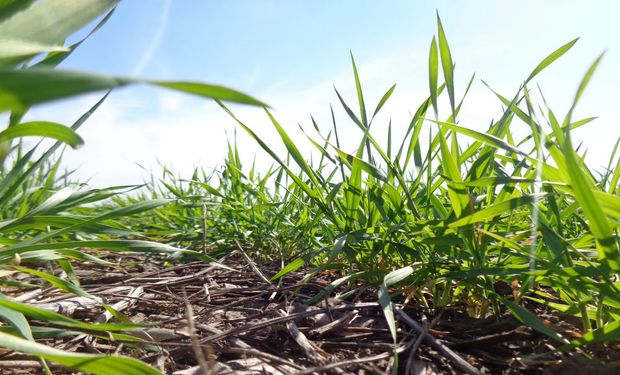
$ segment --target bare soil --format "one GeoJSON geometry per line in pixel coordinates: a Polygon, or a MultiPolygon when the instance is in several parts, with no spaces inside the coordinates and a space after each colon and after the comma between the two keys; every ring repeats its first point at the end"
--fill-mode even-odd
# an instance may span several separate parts
{"type": "MultiPolygon", "coordinates": [[[[453,306],[437,312],[428,311],[414,302],[395,301],[398,341],[394,344],[375,290],[368,288],[343,300],[327,297],[312,305],[307,302],[338,276],[325,273],[304,281],[305,272],[293,272],[275,284],[268,279],[280,269],[280,264],[257,265],[236,251],[222,261],[231,270],[195,262],[169,268],[145,262],[143,257],[109,253],[107,259],[121,265],[115,268],[84,264],[77,271],[82,287],[119,311],[135,323],[146,323],[153,325],[133,333],[142,339],[141,343],[97,339],[77,333],[64,338],[40,339],[44,343],[65,350],[98,353],[116,353],[140,359],[168,374],[387,374],[394,365],[394,349],[398,353],[397,374],[454,374],[469,373],[496,374],[612,374],[620,372],[620,342],[561,353],[556,351],[558,343],[525,326],[509,314],[478,319],[469,318],[463,306],[453,306]]],[[[50,288],[34,288],[24,293],[23,289],[13,291],[12,296],[29,303],[57,311],[75,318],[93,322],[117,321],[97,304],[50,288]]],[[[580,335],[579,321],[533,304],[525,304],[526,308],[535,313],[547,324],[569,339],[580,335]]],[[[35,358],[4,350],[0,355],[0,374],[43,373],[35,358]]],[[[15,280],[37,283],[30,275],[14,274],[15,280]]],[[[54,374],[72,374],[70,370],[54,367],[54,374]]]]}

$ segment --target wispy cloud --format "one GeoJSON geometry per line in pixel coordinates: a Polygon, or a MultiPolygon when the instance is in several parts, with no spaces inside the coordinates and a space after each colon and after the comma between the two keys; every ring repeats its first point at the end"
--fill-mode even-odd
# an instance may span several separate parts
{"type": "Polygon", "coordinates": [[[133,75],[137,75],[141,74],[159,47],[165,34],[168,22],[170,6],[171,6],[171,0],[165,0],[162,9],[159,19],[159,24],[152,28],[155,32],[150,42],[135,66],[132,72],[133,75]]]}
{"type": "MultiPolygon", "coordinates": [[[[149,93],[148,97],[141,95],[144,89],[131,88],[114,93],[83,127],[80,131],[87,144],[79,150],[66,150],[64,164],[69,169],[78,168],[78,177],[91,178],[91,183],[98,186],[141,182],[149,176],[137,164],[157,171],[159,160],[183,175],[188,175],[198,165],[210,168],[220,166],[226,153],[226,132],[231,135],[236,126],[233,120],[213,103],[198,98],[164,90],[149,93]]],[[[307,156],[313,153],[313,147],[298,128],[299,123],[313,136],[310,114],[314,117],[325,134],[332,128],[329,105],[333,105],[343,148],[349,152],[355,148],[361,136],[359,129],[350,121],[338,102],[333,89],[334,84],[352,107],[356,109],[355,88],[350,72],[342,72],[312,86],[298,90],[282,90],[259,93],[255,95],[274,106],[274,115],[307,156]]],[[[426,87],[417,78],[410,82],[403,82],[375,122],[378,140],[384,140],[388,122],[392,120],[395,138],[401,136],[409,123],[410,115],[426,96],[426,87]]],[[[383,58],[358,64],[363,81],[365,96],[370,111],[385,92],[398,77],[407,76],[412,64],[411,59],[383,58]]],[[[249,106],[232,106],[233,111],[277,152],[284,156],[284,147],[268,118],[261,109],[249,106]]],[[[237,131],[237,140],[242,158],[249,164],[255,158],[260,169],[267,169],[273,162],[246,133],[237,131]]],[[[95,101],[94,97],[64,104],[71,107],[75,117],[90,106],[89,101],[95,101]]],[[[58,110],[59,121],[67,122],[66,110],[58,110]]],[[[50,115],[50,108],[45,112],[50,115]]]]}
{"type": "MultiPolygon", "coordinates": [[[[234,121],[212,102],[195,97],[164,90],[151,92],[146,96],[142,95],[145,88],[137,89],[132,88],[115,92],[80,131],[86,142],[85,146],[77,151],[66,150],[64,164],[69,169],[78,168],[78,177],[92,178],[91,183],[97,186],[106,186],[116,184],[141,183],[149,176],[138,164],[157,173],[159,160],[184,176],[189,176],[195,166],[214,168],[221,164],[226,153],[226,132],[231,135],[236,127],[234,121]]],[[[280,89],[252,93],[274,107],[273,113],[305,155],[313,155],[313,147],[298,128],[299,123],[313,136],[310,114],[314,117],[325,134],[332,128],[329,104],[333,105],[343,150],[353,152],[362,135],[342,109],[333,91],[334,84],[351,107],[357,112],[355,87],[351,72],[346,71],[329,77],[307,88],[292,90],[283,85],[280,89]]],[[[370,61],[358,63],[368,111],[372,111],[383,94],[394,82],[399,82],[396,90],[374,123],[374,134],[380,143],[385,144],[388,123],[392,120],[394,145],[399,146],[413,113],[428,95],[424,67],[414,62],[420,57],[412,56],[381,57],[370,61]]],[[[500,101],[477,80],[469,93],[459,117],[461,125],[484,131],[493,118],[497,119],[501,113],[500,101]]],[[[598,124],[591,125],[610,131],[580,133],[574,134],[591,147],[588,159],[596,166],[604,164],[614,139],[603,135],[611,133],[611,121],[618,111],[608,107],[602,113],[598,124]]],[[[263,111],[256,107],[233,105],[233,112],[281,155],[285,156],[285,151],[279,136],[263,111]]],[[[248,165],[256,157],[257,167],[267,169],[273,162],[246,133],[237,131],[237,140],[242,158],[248,165]]],[[[68,103],[59,114],[58,121],[67,122],[67,113],[76,118],[91,105],[84,100],[68,103]],[[72,111],[65,110],[70,103],[72,111]]],[[[505,95],[514,95],[514,87],[494,86],[495,90],[505,95]]],[[[522,135],[527,133],[528,127],[515,124],[515,131],[522,135]]],[[[457,92],[463,93],[466,81],[458,85],[457,92]]],[[[434,124],[429,123],[423,134],[424,139],[434,124]]],[[[448,103],[440,103],[445,109],[448,103]]]]}

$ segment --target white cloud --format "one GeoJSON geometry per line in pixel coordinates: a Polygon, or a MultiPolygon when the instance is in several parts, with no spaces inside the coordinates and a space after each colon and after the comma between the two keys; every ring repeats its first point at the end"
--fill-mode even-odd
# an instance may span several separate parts
{"type": "MultiPolygon", "coordinates": [[[[85,146],[78,150],[67,150],[63,165],[69,169],[78,168],[77,176],[90,179],[94,186],[139,183],[149,178],[147,174],[138,164],[159,174],[158,161],[187,177],[197,165],[209,169],[221,165],[227,152],[226,143],[236,128],[240,153],[248,166],[256,155],[257,164],[265,169],[274,162],[245,132],[236,126],[233,120],[213,102],[175,92],[146,87],[137,87],[114,91],[109,99],[89,120],[80,131],[86,142],[85,146]]],[[[361,137],[361,132],[348,118],[337,99],[332,86],[336,86],[352,109],[357,112],[357,102],[352,72],[347,70],[310,87],[298,90],[286,90],[287,83],[276,90],[277,84],[265,91],[254,95],[272,105],[274,114],[305,155],[310,155],[313,147],[296,126],[301,123],[310,134],[314,134],[309,117],[312,113],[325,135],[332,127],[329,105],[333,105],[343,150],[353,152],[361,137]]],[[[381,143],[385,140],[388,122],[392,119],[394,147],[398,147],[413,113],[427,95],[426,69],[423,56],[412,54],[400,57],[383,57],[358,65],[369,117],[384,92],[395,82],[399,83],[396,90],[373,124],[374,133],[381,143]]],[[[477,78],[459,116],[460,124],[479,130],[485,130],[491,119],[501,115],[501,106],[492,93],[477,78]]],[[[96,94],[57,104],[40,107],[28,116],[70,124],[99,99],[96,94]]],[[[233,112],[281,155],[285,155],[280,139],[263,110],[248,106],[231,105],[233,112]]],[[[595,165],[605,164],[614,140],[610,126],[598,124],[588,128],[603,129],[603,132],[576,132],[576,136],[586,139],[586,144],[590,146],[589,159],[595,165]]],[[[600,123],[613,124],[612,120],[618,117],[617,109],[609,108],[601,115],[600,123]]],[[[520,82],[513,82],[514,88],[494,87],[498,92],[511,97],[520,82]]],[[[467,81],[457,81],[457,96],[461,95],[467,81]]],[[[523,125],[517,125],[524,134],[528,129],[523,125]]],[[[449,107],[446,100],[439,105],[445,109],[449,107]]],[[[549,97],[553,97],[553,90],[548,90],[549,97]]]]}

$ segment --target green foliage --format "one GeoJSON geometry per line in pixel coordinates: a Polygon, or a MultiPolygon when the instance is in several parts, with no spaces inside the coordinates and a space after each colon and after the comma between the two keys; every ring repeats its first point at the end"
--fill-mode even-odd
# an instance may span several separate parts
{"type": "MultiPolygon", "coordinates": [[[[118,0],[63,0],[15,1],[0,1],[0,112],[11,111],[7,127],[0,131],[0,270],[10,270],[29,274],[58,289],[97,301],[94,297],[81,288],[73,270],[72,262],[86,261],[106,264],[95,255],[102,250],[157,253],[189,257],[213,263],[213,258],[193,250],[181,249],[159,242],[149,241],[122,223],[126,218],[167,204],[171,200],[150,200],[103,209],[101,204],[122,193],[134,190],[137,186],[122,186],[103,189],[92,189],[70,181],[71,173],[58,174],[60,162],[56,154],[63,146],[79,147],[83,142],[76,131],[97,109],[106,98],[107,94],[70,127],[46,121],[21,122],[30,106],[95,91],[100,91],[137,83],[145,83],[213,99],[264,106],[262,102],[240,92],[220,86],[191,82],[148,80],[60,70],[55,68],[90,36],[105,24],[112,14],[118,0]],[[57,141],[42,151],[41,143],[25,152],[20,138],[33,136],[57,141]],[[103,16],[86,37],[68,46],[63,46],[66,39],[92,21],[103,16]],[[33,264],[49,263],[49,268],[44,270],[19,265],[24,263],[33,264]],[[66,272],[66,279],[53,275],[55,266],[66,272]]],[[[0,347],[38,356],[46,372],[50,374],[45,359],[73,368],[97,374],[159,374],[157,370],[136,360],[124,357],[65,352],[34,342],[31,325],[55,324],[68,328],[84,329],[90,332],[104,331],[113,341],[115,332],[136,329],[136,325],[87,324],[23,304],[16,303],[0,293],[0,318],[10,325],[0,335],[0,347]]],[[[56,330],[52,336],[62,336],[69,331],[56,330]]],[[[110,307],[102,304],[112,315],[121,316],[110,307]]]]}
{"type": "MultiPolygon", "coordinates": [[[[0,268],[27,273],[59,289],[92,299],[70,275],[66,278],[19,263],[51,262],[52,266],[71,270],[71,262],[88,261],[106,263],[97,257],[99,250],[170,254],[169,261],[199,259],[208,262],[238,246],[262,261],[280,258],[285,266],[272,278],[276,280],[309,264],[308,274],[328,269],[342,275],[315,297],[317,301],[341,285],[358,288],[360,280],[376,288],[394,341],[398,340],[391,298],[404,292],[430,310],[454,304],[464,304],[472,316],[480,317],[508,310],[523,323],[563,344],[563,349],[617,339],[620,334],[620,246],[617,233],[620,222],[620,159],[614,149],[606,171],[592,171],[572,145],[571,131],[594,119],[572,120],[572,113],[601,59],[594,61],[580,84],[573,104],[561,123],[551,109],[535,104],[527,84],[574,45],[575,39],[551,53],[539,63],[510,100],[494,91],[505,112],[482,133],[456,121],[474,77],[469,82],[461,97],[457,97],[455,67],[443,25],[437,19],[438,33],[431,41],[428,61],[429,94],[412,116],[399,143],[392,139],[390,122],[387,145],[380,144],[371,131],[373,122],[396,89],[391,85],[370,113],[357,66],[351,55],[357,107],[351,107],[337,89],[336,98],[361,135],[353,150],[342,149],[335,117],[328,133],[312,118],[315,137],[302,130],[320,158],[308,160],[287,130],[267,108],[266,114],[287,152],[282,155],[221,101],[265,105],[247,95],[223,87],[189,82],[165,82],[56,70],[56,66],[84,41],[63,47],[63,39],[98,16],[106,14],[91,33],[100,28],[112,14],[115,1],[42,1],[0,1],[0,32],[0,59],[0,111],[11,111],[8,127],[0,133],[0,160],[9,162],[0,171],[0,268]],[[212,98],[273,158],[274,166],[261,175],[253,164],[248,172],[242,165],[235,141],[230,142],[223,166],[209,174],[199,168],[185,180],[162,166],[162,175],[139,191],[135,185],[94,190],[71,182],[71,173],[61,174],[55,153],[66,145],[77,147],[82,143],[76,131],[103,102],[105,97],[69,127],[44,121],[22,122],[23,115],[31,105],[94,91],[109,89],[140,82],[212,98]],[[532,301],[581,318],[585,333],[581,339],[570,342],[542,323],[523,301],[532,301]],[[40,145],[26,151],[15,140],[25,136],[43,136],[57,140],[50,148],[37,151],[40,145]],[[44,39],[34,20],[41,10],[48,10],[58,24],[44,39]],[[512,296],[499,295],[494,288],[500,282],[514,286],[512,296]],[[450,106],[446,116],[439,106],[445,96],[450,106]],[[515,128],[524,125],[532,133],[522,137],[515,128]],[[43,51],[48,53],[33,65],[33,58],[43,51]]],[[[0,345],[85,371],[108,374],[151,374],[156,370],[128,358],[62,352],[35,342],[30,321],[51,322],[62,327],[115,334],[130,328],[122,324],[87,324],[0,297],[0,318],[9,324],[0,336],[0,345]]]]}
{"type": "MultiPolygon", "coordinates": [[[[454,65],[443,27],[438,19],[438,39],[431,42],[429,58],[429,95],[413,116],[401,144],[380,145],[370,130],[374,118],[394,92],[393,85],[379,101],[370,121],[357,66],[352,58],[358,112],[336,91],[336,97],[351,120],[360,130],[360,141],[351,153],[341,148],[335,119],[332,132],[325,134],[313,118],[312,124],[319,137],[306,136],[320,157],[318,163],[306,159],[285,128],[270,112],[266,112],[288,154],[281,156],[246,123],[220,104],[277,164],[263,177],[244,173],[235,146],[231,144],[225,165],[213,178],[216,184],[194,177],[176,185],[173,179],[159,184],[167,187],[153,196],[171,197],[171,193],[186,203],[157,210],[159,217],[175,223],[175,240],[199,242],[201,227],[196,223],[190,228],[184,216],[204,221],[205,244],[226,244],[224,249],[240,237],[255,255],[286,258],[295,255],[272,279],[279,278],[306,265],[312,265],[311,272],[328,269],[343,273],[339,283],[362,279],[377,287],[392,334],[396,336],[390,298],[401,291],[414,290],[418,303],[436,309],[455,303],[464,303],[473,317],[507,310],[534,329],[565,344],[567,340],[546,326],[520,302],[529,299],[580,318],[587,335],[569,345],[609,340],[620,334],[617,323],[620,317],[619,252],[620,199],[617,195],[620,159],[613,151],[608,169],[596,176],[571,144],[571,130],[591,122],[593,118],[572,121],[573,105],[561,125],[546,104],[538,112],[525,83],[510,100],[495,92],[505,112],[484,133],[457,123],[456,118],[472,83],[471,79],[460,101],[456,99],[454,65]],[[446,120],[439,120],[439,100],[446,89],[450,106],[446,120]],[[498,295],[494,289],[499,281],[514,286],[512,298],[498,295]],[[532,134],[512,130],[524,124],[532,134]],[[432,105],[435,118],[424,121],[432,105]],[[440,64],[445,83],[439,84],[440,64]],[[264,242],[277,243],[276,252],[264,242]],[[208,214],[201,214],[201,205],[206,205],[208,214]],[[431,134],[423,141],[424,127],[431,134]]],[[[575,45],[575,39],[546,56],[529,74],[526,84],[575,45]]],[[[577,91],[576,104],[601,58],[589,68],[577,91]]]]}

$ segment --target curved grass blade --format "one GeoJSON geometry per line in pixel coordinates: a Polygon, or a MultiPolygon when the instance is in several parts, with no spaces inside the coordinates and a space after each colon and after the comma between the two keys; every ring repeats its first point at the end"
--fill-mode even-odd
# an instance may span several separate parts
{"type": "Polygon", "coordinates": [[[521,151],[499,138],[489,134],[480,132],[467,128],[451,123],[439,121],[435,121],[431,120],[441,126],[462,134],[469,136],[482,143],[493,147],[503,149],[507,151],[516,153],[525,156],[529,156],[525,152],[521,151]]]}
{"type": "Polygon", "coordinates": [[[488,206],[481,210],[457,220],[449,224],[449,228],[454,228],[491,219],[500,214],[505,213],[522,206],[531,204],[539,201],[548,194],[545,193],[541,193],[539,194],[525,195],[488,206]]]}
{"type": "Polygon", "coordinates": [[[4,306],[0,306],[0,318],[11,325],[14,330],[18,332],[25,338],[29,340],[34,340],[31,328],[28,322],[23,314],[10,308],[4,306]]]}
{"type": "Polygon", "coordinates": [[[29,41],[41,43],[53,44],[63,40],[117,4],[120,0],[81,0],[77,2],[72,0],[45,0],[35,2],[29,7],[15,14],[11,18],[4,20],[0,23],[0,34],[4,37],[17,37],[29,41]]]}
{"type": "Polygon", "coordinates": [[[34,237],[29,240],[25,240],[21,242],[22,245],[26,245],[44,241],[68,232],[75,231],[91,224],[95,224],[108,219],[120,217],[121,218],[137,214],[151,210],[171,202],[173,200],[167,199],[155,199],[142,201],[112,210],[101,215],[95,216],[68,226],[62,227],[54,231],[50,231],[39,236],[34,237]]]}
{"type": "Polygon", "coordinates": [[[318,293],[311,298],[306,302],[306,305],[313,305],[322,301],[328,296],[339,286],[345,282],[349,280],[354,279],[359,276],[363,274],[363,272],[358,272],[339,278],[333,281],[325,287],[318,293]]]}
{"type": "Polygon", "coordinates": [[[570,122],[573,112],[583,93],[594,73],[601,61],[604,56],[605,51],[598,56],[588,69],[581,82],[576,93],[572,104],[564,120],[563,125],[564,130],[568,134],[571,128],[567,126],[570,122]]]}
{"type": "Polygon", "coordinates": [[[47,310],[28,304],[9,300],[0,296],[0,306],[18,312],[31,319],[43,322],[53,323],[64,327],[87,331],[106,332],[121,332],[143,327],[146,325],[128,323],[101,323],[95,324],[84,322],[74,319],[53,311],[47,310]]]}
{"type": "MultiPolygon", "coordinates": [[[[10,197],[15,190],[25,181],[34,174],[36,170],[54,154],[63,143],[57,142],[50,147],[34,162],[28,166],[29,161],[37,148],[36,146],[17,161],[11,171],[0,180],[0,205],[4,204],[10,197]]],[[[71,127],[72,130],[78,130],[81,126],[101,105],[107,99],[109,91],[94,105],[77,120],[71,127]]],[[[2,155],[0,153],[0,160],[2,155]]]]}
{"type": "Polygon", "coordinates": [[[33,121],[19,124],[9,127],[3,131],[0,132],[0,142],[17,138],[33,136],[36,137],[44,137],[53,139],[67,144],[74,148],[81,146],[84,143],[82,138],[74,131],[70,128],[57,123],[45,121],[33,121]]]}
{"type": "Polygon", "coordinates": [[[53,69],[48,67],[40,67],[36,68],[15,70],[0,69],[0,112],[8,110],[21,111],[33,105],[87,93],[111,89],[137,83],[146,83],[204,97],[225,101],[262,106],[266,106],[266,104],[238,91],[221,86],[200,83],[151,80],[121,77],[74,71],[53,69]]]}
{"type": "Polygon", "coordinates": [[[274,117],[269,110],[265,109],[266,112],[273,125],[281,138],[287,150],[291,156],[308,177],[315,186],[321,186],[315,172],[307,163],[303,155],[283,128],[274,117]]]}
{"type": "Polygon", "coordinates": [[[98,375],[117,375],[121,374],[130,375],[162,375],[160,372],[140,361],[127,357],[115,355],[98,355],[64,351],[31,341],[19,338],[15,336],[0,332],[0,346],[23,353],[38,356],[53,362],[72,368],[98,375]]]}
{"type": "Polygon", "coordinates": [[[563,344],[567,343],[567,340],[561,336],[556,332],[550,328],[545,325],[537,316],[526,309],[515,303],[505,298],[501,298],[501,300],[517,319],[528,326],[537,331],[563,344]]]}
{"type": "Polygon", "coordinates": [[[359,165],[359,168],[365,172],[381,181],[387,182],[387,178],[381,169],[353,155],[348,154],[334,146],[331,146],[335,148],[339,157],[342,161],[346,161],[347,164],[352,166],[359,165]]]}
{"type": "Polygon", "coordinates": [[[40,61],[33,65],[34,67],[41,66],[53,67],[57,66],[61,63],[70,55],[85,41],[89,38],[102,27],[106,24],[113,14],[117,6],[114,6],[92,29],[88,34],[78,41],[67,47],[67,51],[55,52],[50,53],[44,58],[40,61]]]}
{"type": "Polygon", "coordinates": [[[164,81],[144,80],[145,83],[149,83],[154,85],[171,89],[181,92],[187,93],[228,102],[247,104],[265,107],[269,107],[268,105],[250,96],[235,90],[221,86],[202,83],[176,81],[178,82],[164,81]]]}
{"type": "Polygon", "coordinates": [[[558,59],[563,55],[569,50],[570,50],[575,43],[580,39],[578,37],[562,46],[550,54],[537,65],[525,81],[526,84],[530,81],[543,70],[552,63],[558,59]]]}
{"type": "Polygon", "coordinates": [[[384,276],[384,282],[386,286],[391,286],[396,284],[404,280],[412,274],[422,263],[419,263],[414,265],[405,267],[392,271],[384,276]]]}
{"type": "Polygon", "coordinates": [[[372,121],[381,109],[389,99],[393,93],[396,87],[395,83],[391,88],[387,90],[387,91],[382,97],[376,107],[371,118],[370,122],[373,122],[372,121]]]}
{"type": "Polygon", "coordinates": [[[222,264],[218,263],[215,259],[196,251],[179,248],[156,242],[140,240],[83,240],[81,241],[70,241],[51,243],[24,245],[18,243],[14,245],[6,247],[0,253],[0,263],[11,259],[16,254],[24,252],[40,250],[58,250],[83,248],[100,249],[105,249],[117,251],[136,252],[182,254],[209,262],[210,264],[230,270],[230,268],[222,264]]]}
{"type": "Polygon", "coordinates": [[[48,282],[57,288],[66,292],[70,293],[94,300],[98,300],[98,299],[77,285],[73,283],[50,274],[45,272],[25,267],[19,266],[13,266],[12,268],[24,273],[27,273],[38,277],[48,282]]]}

